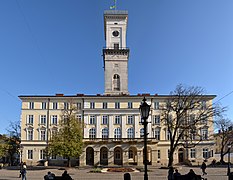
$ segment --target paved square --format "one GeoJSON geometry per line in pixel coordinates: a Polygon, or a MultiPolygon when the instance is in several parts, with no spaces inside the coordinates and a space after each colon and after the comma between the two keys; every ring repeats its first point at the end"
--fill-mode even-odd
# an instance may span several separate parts
{"type": "MultiPolygon", "coordinates": [[[[107,172],[105,173],[90,173],[91,168],[83,168],[79,169],[73,168],[69,168],[71,169],[67,169],[69,174],[71,175],[74,180],[108,180],[123,180],[124,173],[118,173],[120,172],[112,173],[107,172]]],[[[27,180],[43,180],[44,175],[49,171],[50,171],[59,176],[63,173],[63,170],[58,170],[58,168],[52,168],[54,169],[38,170],[28,170],[27,173],[27,180]]],[[[203,176],[209,180],[226,180],[229,178],[226,176],[227,168],[225,167],[223,168],[207,168],[207,171],[208,175],[203,176]]],[[[149,180],[166,180],[167,178],[167,174],[168,170],[166,169],[160,169],[157,167],[149,167],[150,172],[148,172],[149,180]]],[[[0,179],[3,180],[14,180],[19,179],[19,170],[9,170],[4,169],[0,170],[0,179]]],[[[142,172],[134,172],[129,174],[131,174],[131,180],[143,180],[143,177],[144,173],[142,172]]],[[[190,167],[184,167],[180,166],[179,168],[178,166],[179,171],[181,174],[185,174],[189,172],[190,167]]],[[[200,174],[201,176],[201,169],[197,167],[193,167],[195,168],[191,168],[195,171],[196,174],[200,174]]]]}

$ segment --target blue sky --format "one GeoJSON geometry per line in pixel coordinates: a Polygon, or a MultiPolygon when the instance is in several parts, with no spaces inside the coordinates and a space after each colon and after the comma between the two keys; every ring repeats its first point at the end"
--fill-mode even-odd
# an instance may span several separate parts
{"type": "MultiPolygon", "coordinates": [[[[90,94],[104,93],[104,79],[102,49],[105,45],[103,19],[103,11],[108,9],[113,4],[113,0],[0,0],[0,97],[1,101],[0,116],[0,133],[4,133],[10,121],[16,121],[20,119],[21,102],[18,98],[19,95],[53,95],[57,93],[71,95],[79,93],[90,94]]],[[[180,83],[202,87],[206,90],[206,94],[217,94],[215,101],[221,100],[221,104],[228,107],[227,116],[233,120],[233,82],[232,78],[233,58],[233,0],[227,0],[151,0],[117,0],[117,9],[128,10],[129,14],[129,19],[127,35],[127,45],[130,49],[129,72],[129,90],[131,94],[143,93],[160,94],[168,94],[180,83]]]]}

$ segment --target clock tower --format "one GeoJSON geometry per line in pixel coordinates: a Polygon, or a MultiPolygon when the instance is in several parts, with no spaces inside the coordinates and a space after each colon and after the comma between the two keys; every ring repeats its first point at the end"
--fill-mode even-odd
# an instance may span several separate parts
{"type": "Polygon", "coordinates": [[[128,12],[120,10],[106,10],[104,13],[104,30],[105,34],[106,46],[103,50],[104,71],[105,79],[105,95],[118,95],[129,94],[128,89],[128,66],[129,50],[126,45],[126,34],[128,18],[128,12]]]}

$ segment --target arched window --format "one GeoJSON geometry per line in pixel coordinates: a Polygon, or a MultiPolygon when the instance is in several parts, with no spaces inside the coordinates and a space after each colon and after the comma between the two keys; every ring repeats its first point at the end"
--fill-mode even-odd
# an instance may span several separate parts
{"type": "Polygon", "coordinates": [[[96,129],[95,128],[91,128],[89,131],[89,137],[90,139],[94,139],[96,136],[96,129]]]}
{"type": "Polygon", "coordinates": [[[116,128],[114,131],[114,138],[117,139],[121,139],[121,129],[120,128],[116,128]]]}
{"type": "Polygon", "coordinates": [[[104,128],[103,130],[102,128],[102,139],[108,139],[108,128],[104,128]]]}
{"type": "Polygon", "coordinates": [[[127,138],[131,139],[134,138],[134,129],[133,128],[129,128],[127,131],[127,138]]]}
{"type": "Polygon", "coordinates": [[[118,74],[114,74],[113,79],[113,89],[117,91],[121,90],[120,89],[120,76],[118,74]]]}

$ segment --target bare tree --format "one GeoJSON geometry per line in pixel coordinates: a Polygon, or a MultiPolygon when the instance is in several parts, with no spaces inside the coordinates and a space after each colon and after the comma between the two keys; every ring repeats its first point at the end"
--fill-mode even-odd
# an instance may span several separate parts
{"type": "Polygon", "coordinates": [[[176,88],[170,95],[162,106],[161,109],[161,123],[166,127],[168,140],[170,141],[169,155],[169,159],[168,166],[172,166],[174,161],[173,156],[176,149],[180,146],[187,148],[195,147],[199,142],[208,139],[208,134],[200,133],[201,130],[207,128],[207,124],[213,123],[213,116],[218,114],[223,110],[217,106],[212,105],[211,100],[216,96],[209,96],[203,94],[204,90],[199,87],[190,86],[192,87],[186,87],[180,84],[176,88]]]}
{"type": "Polygon", "coordinates": [[[5,141],[7,145],[7,150],[6,148],[7,157],[9,160],[9,164],[11,165],[15,165],[19,162],[16,161],[19,160],[17,157],[18,152],[21,140],[20,135],[21,135],[20,130],[20,121],[11,121],[7,129],[8,134],[5,139],[5,141]]]}
{"type": "Polygon", "coordinates": [[[218,133],[216,134],[217,142],[220,147],[220,163],[224,164],[224,157],[228,152],[229,149],[227,147],[228,144],[233,144],[233,128],[232,130],[233,125],[232,121],[229,119],[222,116],[218,117],[217,117],[215,122],[216,124],[216,128],[218,129],[218,133]]]}

